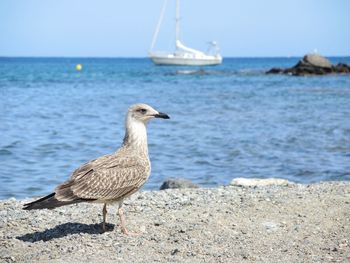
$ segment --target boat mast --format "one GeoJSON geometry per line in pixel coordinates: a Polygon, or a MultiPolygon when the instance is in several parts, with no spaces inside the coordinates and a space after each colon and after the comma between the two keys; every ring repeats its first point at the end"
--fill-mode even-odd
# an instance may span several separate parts
{"type": "Polygon", "coordinates": [[[150,51],[152,51],[156,43],[158,36],[160,28],[161,25],[164,17],[164,15],[168,0],[165,0],[163,4],[160,16],[152,39],[151,48],[150,46],[150,51]]]}
{"type": "Polygon", "coordinates": [[[176,0],[176,42],[180,40],[180,1],[178,0],[176,0]]]}

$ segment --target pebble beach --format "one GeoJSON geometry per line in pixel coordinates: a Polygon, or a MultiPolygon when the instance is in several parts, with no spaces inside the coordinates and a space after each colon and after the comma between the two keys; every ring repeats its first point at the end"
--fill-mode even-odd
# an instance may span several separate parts
{"type": "Polygon", "coordinates": [[[232,185],[215,188],[173,189],[158,191],[144,191],[137,193],[127,200],[124,205],[128,229],[139,234],[135,236],[126,236],[121,233],[119,226],[119,219],[116,214],[117,207],[109,206],[107,215],[108,231],[101,233],[102,205],[84,203],[62,207],[52,210],[42,210],[26,211],[22,210],[23,204],[34,199],[17,200],[13,198],[0,201],[0,262],[350,262],[350,182],[324,182],[315,184],[253,185],[232,185]]]}

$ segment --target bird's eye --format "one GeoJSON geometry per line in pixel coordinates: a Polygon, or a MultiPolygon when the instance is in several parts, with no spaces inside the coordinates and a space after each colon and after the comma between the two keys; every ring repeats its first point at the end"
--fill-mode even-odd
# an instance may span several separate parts
{"type": "Polygon", "coordinates": [[[145,109],[140,109],[137,111],[143,114],[144,114],[148,111],[145,109]]]}

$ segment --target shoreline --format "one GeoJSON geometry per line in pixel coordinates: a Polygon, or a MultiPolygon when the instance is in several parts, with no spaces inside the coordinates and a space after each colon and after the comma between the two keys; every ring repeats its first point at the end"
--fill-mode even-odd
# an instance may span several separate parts
{"type": "Polygon", "coordinates": [[[232,185],[213,188],[199,188],[171,189],[159,191],[144,191],[137,193],[125,201],[124,209],[129,230],[141,234],[135,237],[124,236],[119,229],[119,219],[116,215],[117,205],[108,207],[107,221],[109,230],[101,234],[102,204],[79,204],[62,207],[52,210],[43,210],[25,211],[21,209],[24,203],[33,199],[17,200],[13,198],[0,201],[0,261],[9,262],[166,262],[318,262],[345,262],[350,260],[350,182],[335,181],[310,184],[296,184],[241,186],[232,185]]]}

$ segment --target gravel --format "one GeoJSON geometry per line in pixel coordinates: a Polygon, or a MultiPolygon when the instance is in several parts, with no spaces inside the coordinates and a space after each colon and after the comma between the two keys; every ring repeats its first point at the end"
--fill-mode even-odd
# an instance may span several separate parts
{"type": "Polygon", "coordinates": [[[0,202],[0,262],[350,262],[350,182],[326,182],[311,185],[292,184],[288,185],[246,186],[228,186],[210,189],[172,189],[160,191],[148,191],[137,193],[125,202],[126,218],[130,231],[139,232],[138,236],[126,236],[121,233],[115,206],[110,206],[107,214],[108,232],[101,233],[102,204],[78,204],[50,210],[25,211],[21,209],[23,204],[34,199],[21,200],[9,199],[0,202]]]}

